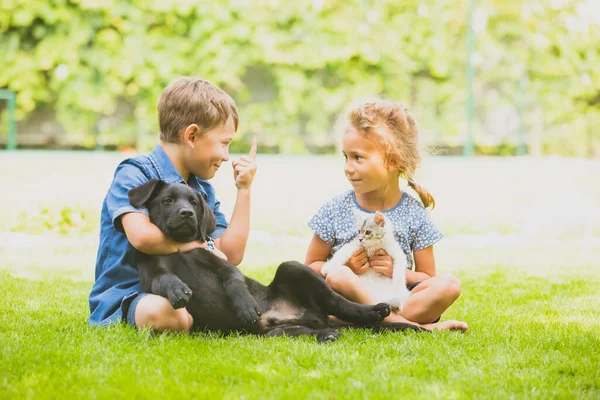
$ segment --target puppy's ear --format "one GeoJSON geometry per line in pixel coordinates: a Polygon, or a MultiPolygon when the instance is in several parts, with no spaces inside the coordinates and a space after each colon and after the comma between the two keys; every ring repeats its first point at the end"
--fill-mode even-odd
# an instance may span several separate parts
{"type": "Polygon", "coordinates": [[[133,207],[140,208],[145,204],[163,187],[165,183],[160,180],[153,179],[139,186],[128,191],[128,197],[130,202],[133,207]]]}
{"type": "Polygon", "coordinates": [[[198,215],[198,231],[199,239],[203,241],[208,241],[208,235],[213,232],[216,228],[216,220],[214,214],[204,199],[201,194],[197,193],[197,197],[199,198],[198,215]]]}

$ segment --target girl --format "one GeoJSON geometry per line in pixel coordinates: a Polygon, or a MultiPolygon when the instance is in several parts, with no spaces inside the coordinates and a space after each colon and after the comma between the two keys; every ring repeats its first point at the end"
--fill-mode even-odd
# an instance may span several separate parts
{"type": "MultiPolygon", "coordinates": [[[[305,263],[319,273],[328,258],[344,245],[352,240],[357,234],[354,213],[356,209],[366,212],[382,211],[393,223],[395,238],[401,245],[406,255],[409,267],[406,271],[406,280],[410,295],[404,304],[401,312],[391,314],[385,322],[407,322],[419,325],[427,329],[444,329],[467,330],[467,324],[459,321],[438,322],[441,315],[460,295],[460,282],[451,274],[436,274],[433,246],[443,236],[429,219],[426,208],[435,206],[433,195],[412,180],[415,170],[421,159],[417,148],[418,140],[418,127],[413,117],[405,107],[397,103],[380,99],[352,105],[341,122],[343,154],[346,160],[344,171],[353,189],[328,201],[310,220],[309,225],[315,233],[307,251],[305,263]],[[418,194],[423,204],[400,189],[399,178],[404,178],[418,194]]],[[[352,255],[345,267],[327,275],[326,281],[334,290],[350,300],[364,304],[375,304],[358,277],[370,268],[389,277],[392,277],[392,259],[382,248],[369,260],[363,247],[352,255]]]]}

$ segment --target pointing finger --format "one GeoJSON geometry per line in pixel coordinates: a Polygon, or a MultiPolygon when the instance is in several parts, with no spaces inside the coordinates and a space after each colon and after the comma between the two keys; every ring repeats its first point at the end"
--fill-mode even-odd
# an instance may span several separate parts
{"type": "Polygon", "coordinates": [[[235,164],[236,168],[238,166],[246,166],[246,167],[250,165],[250,162],[242,160],[238,160],[237,162],[236,160],[236,166],[235,164]]]}
{"type": "Polygon", "coordinates": [[[257,146],[257,142],[256,138],[253,138],[251,147],[249,155],[252,160],[256,160],[257,146]]]}

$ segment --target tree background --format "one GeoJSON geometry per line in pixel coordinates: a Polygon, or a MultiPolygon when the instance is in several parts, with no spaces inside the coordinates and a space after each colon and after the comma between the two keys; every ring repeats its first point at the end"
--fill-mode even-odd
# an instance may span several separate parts
{"type": "MultiPolygon", "coordinates": [[[[257,136],[262,150],[289,154],[334,151],[336,142],[331,126],[349,102],[365,96],[380,95],[409,104],[422,128],[424,141],[451,154],[459,154],[467,138],[466,41],[468,0],[441,0],[434,2],[381,0],[320,0],[291,2],[280,0],[205,2],[185,0],[124,1],[60,0],[0,0],[0,86],[17,92],[19,146],[110,148],[133,146],[145,151],[157,141],[156,102],[163,88],[179,75],[201,76],[228,91],[238,103],[241,118],[240,137],[233,150],[245,151],[251,136],[257,136]]],[[[474,93],[475,103],[474,138],[478,154],[513,154],[523,136],[529,153],[597,157],[600,152],[600,4],[595,0],[477,0],[473,12],[476,47],[471,59],[475,69],[474,93]]],[[[0,128],[0,143],[6,143],[6,105],[0,101],[3,122],[0,128]]]]}

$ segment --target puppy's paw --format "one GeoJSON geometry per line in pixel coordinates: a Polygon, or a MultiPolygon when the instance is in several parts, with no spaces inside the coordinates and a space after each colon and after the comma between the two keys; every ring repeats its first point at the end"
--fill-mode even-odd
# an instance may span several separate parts
{"type": "Polygon", "coordinates": [[[235,308],[235,311],[237,316],[242,323],[246,325],[252,325],[256,324],[261,314],[258,304],[254,301],[253,301],[242,304],[238,304],[235,308]]]}
{"type": "Polygon", "coordinates": [[[372,306],[371,313],[374,321],[381,321],[391,313],[392,308],[389,304],[383,303],[379,303],[379,304],[372,306]]]}
{"type": "Polygon", "coordinates": [[[185,307],[188,303],[192,296],[192,291],[187,285],[182,282],[174,282],[167,290],[167,296],[170,301],[173,308],[177,309],[185,307]]]}
{"type": "Polygon", "coordinates": [[[323,344],[332,342],[337,340],[341,335],[339,332],[333,329],[324,329],[320,331],[319,331],[316,336],[318,343],[323,344]]]}

